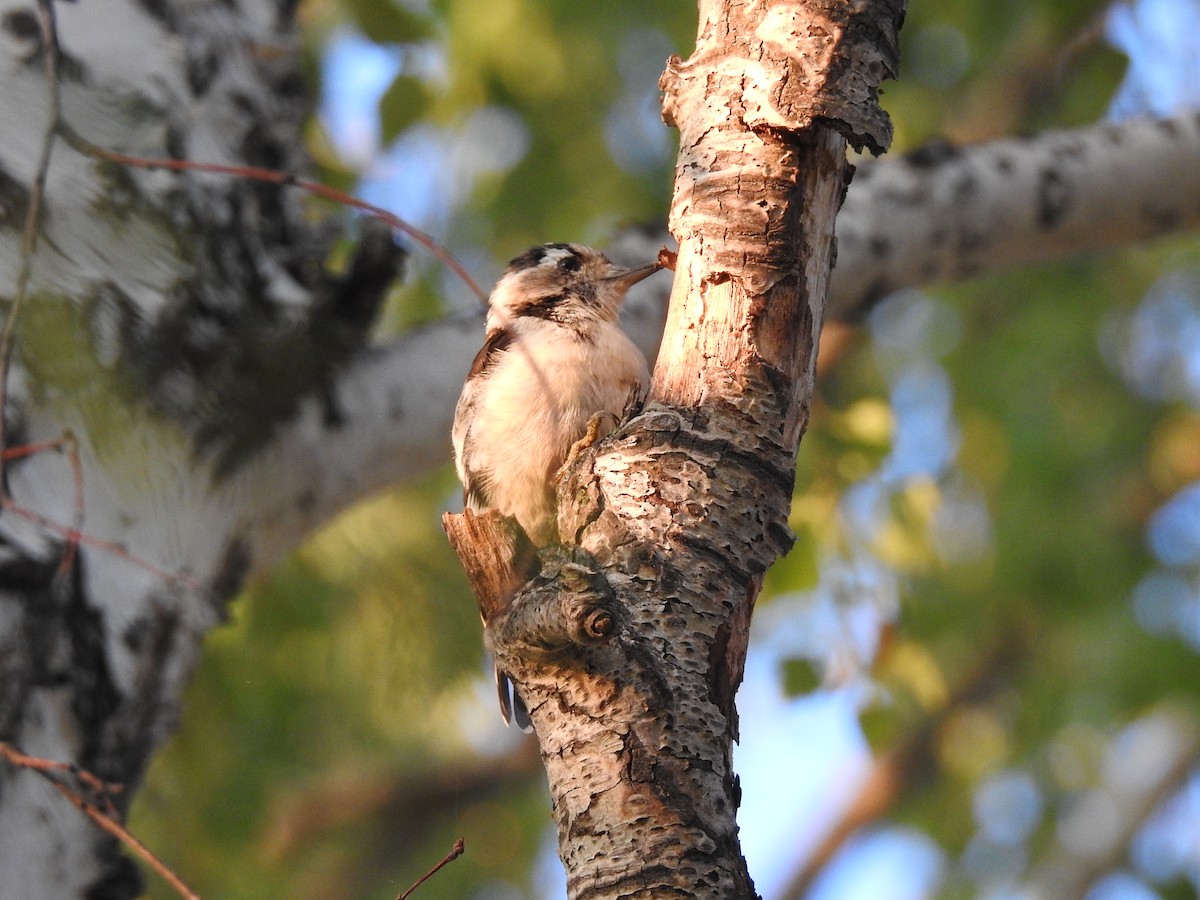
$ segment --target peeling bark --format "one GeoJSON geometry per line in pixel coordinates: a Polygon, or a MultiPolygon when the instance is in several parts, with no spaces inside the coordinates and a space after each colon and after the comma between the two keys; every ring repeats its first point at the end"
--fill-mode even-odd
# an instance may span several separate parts
{"type": "Polygon", "coordinates": [[[886,139],[885,118],[873,103],[878,78],[895,71],[895,39],[904,11],[901,3],[750,5],[702,2],[698,46],[689,61],[672,60],[663,79],[665,117],[680,127],[681,145],[671,226],[681,245],[666,332],[645,407],[603,443],[580,454],[559,484],[559,532],[567,545],[541,551],[542,570],[487,627],[499,667],[512,677],[535,725],[548,774],[570,897],[755,897],[740,848],[735,818],[740,792],[730,759],[737,728],[733,698],[742,678],[749,621],[764,571],[792,545],[787,521],[797,448],[807,421],[817,345],[832,259],[834,218],[846,189],[846,140],[878,148],[886,139]]]}

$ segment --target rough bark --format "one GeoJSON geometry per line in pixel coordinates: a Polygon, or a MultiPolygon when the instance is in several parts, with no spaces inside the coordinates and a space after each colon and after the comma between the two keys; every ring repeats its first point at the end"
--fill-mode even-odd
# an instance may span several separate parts
{"type": "Polygon", "coordinates": [[[797,447],[807,421],[817,346],[832,259],[834,217],[845,193],[847,140],[879,150],[888,142],[890,126],[874,102],[879,79],[894,73],[902,3],[748,5],[727,1],[701,3],[698,45],[689,61],[671,60],[663,77],[665,119],[679,128],[681,145],[671,224],[681,246],[665,335],[645,408],[602,444],[579,455],[559,486],[559,530],[567,546],[543,551],[541,572],[487,628],[500,668],[512,675],[534,723],[550,783],[570,897],[754,897],[753,884],[740,851],[735,817],[740,795],[730,756],[738,725],[733,700],[742,676],[751,611],[765,570],[792,545],[787,520],[797,447]]]}

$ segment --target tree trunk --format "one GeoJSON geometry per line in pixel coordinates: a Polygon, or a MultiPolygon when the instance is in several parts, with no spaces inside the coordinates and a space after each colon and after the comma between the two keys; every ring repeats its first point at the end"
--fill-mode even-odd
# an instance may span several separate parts
{"type": "MultiPolygon", "coordinates": [[[[334,233],[311,224],[287,192],[243,180],[126,170],[80,155],[55,133],[38,8],[31,2],[4,2],[0,20],[4,38],[0,94],[0,291],[10,318],[23,264],[30,277],[16,325],[16,357],[7,383],[6,450],[74,435],[82,477],[78,485],[66,454],[44,451],[7,462],[5,507],[0,517],[0,738],[38,756],[72,762],[127,788],[114,799],[125,808],[151,756],[176,726],[183,690],[206,633],[224,618],[226,603],[250,571],[271,562],[326,516],[337,475],[311,448],[338,438],[342,396],[334,381],[344,361],[357,349],[400,260],[387,231],[373,231],[345,276],[335,278],[321,268],[334,233]],[[39,162],[48,148],[49,160],[37,248],[31,255],[21,245],[39,162]],[[72,524],[105,543],[73,546],[72,524]]],[[[100,145],[130,153],[295,169],[303,164],[296,136],[308,106],[290,45],[289,3],[106,3],[55,4],[59,20],[58,90],[65,125],[100,145]]],[[[141,892],[141,875],[116,844],[34,774],[0,765],[0,898],[134,897],[141,892]]],[[[340,475],[352,473],[356,459],[349,453],[340,475]]]]}
{"type": "Polygon", "coordinates": [[[737,836],[738,783],[730,762],[737,724],[733,698],[742,676],[752,608],[765,570],[792,545],[787,523],[796,451],[808,418],[817,346],[832,260],[834,219],[846,190],[846,139],[879,152],[889,143],[890,125],[875,103],[878,81],[894,72],[903,3],[757,5],[701,2],[698,47],[688,62],[672,59],[663,78],[665,119],[680,128],[681,146],[671,224],[680,246],[668,321],[646,406],[606,441],[580,455],[559,486],[559,530],[568,547],[544,550],[540,574],[500,613],[488,608],[488,634],[500,668],[512,675],[532,718],[547,769],[570,897],[756,897],[737,836]]]}

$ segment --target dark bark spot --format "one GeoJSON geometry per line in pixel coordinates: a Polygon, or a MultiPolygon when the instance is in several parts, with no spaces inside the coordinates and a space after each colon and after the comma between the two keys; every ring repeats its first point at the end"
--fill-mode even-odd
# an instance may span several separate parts
{"type": "Polygon", "coordinates": [[[963,230],[959,236],[957,244],[958,250],[960,255],[968,254],[977,250],[984,246],[985,242],[984,236],[979,232],[969,228],[963,230]]]}
{"type": "Polygon", "coordinates": [[[143,199],[143,192],[132,172],[128,169],[118,166],[106,166],[101,169],[104,180],[104,190],[98,192],[91,203],[91,208],[99,216],[107,216],[127,223],[134,215],[145,211],[146,205],[143,199]]]}
{"type": "Polygon", "coordinates": [[[0,168],[0,226],[19,226],[24,222],[29,201],[29,192],[28,188],[5,171],[0,168]]]}
{"type": "Polygon", "coordinates": [[[121,699],[110,672],[106,649],[105,623],[99,611],[89,604],[85,595],[83,574],[86,559],[78,556],[70,576],[68,606],[64,616],[64,623],[71,649],[71,661],[66,674],[72,686],[72,710],[85,741],[79,761],[82,766],[90,769],[103,778],[124,782],[135,770],[111,766],[102,757],[100,745],[105,727],[119,707],[121,699]]]}
{"type": "Polygon", "coordinates": [[[961,149],[946,140],[934,140],[917,148],[905,155],[903,159],[913,168],[926,169],[937,167],[952,159],[959,157],[962,153],[961,149]]]}
{"type": "Polygon", "coordinates": [[[727,620],[719,626],[715,634],[709,653],[709,665],[708,676],[709,698],[725,717],[727,723],[733,723],[735,714],[733,710],[736,688],[732,683],[732,675],[728,662],[731,628],[727,620]]]}
{"type": "Polygon", "coordinates": [[[1003,174],[1011,174],[1015,167],[1015,164],[1012,158],[1006,154],[998,154],[994,160],[994,164],[997,170],[1003,174]]]}
{"type": "Polygon", "coordinates": [[[1103,133],[1106,140],[1111,144],[1115,146],[1119,146],[1124,142],[1125,136],[1123,127],[1117,124],[1107,124],[1103,126],[1103,133]]]}
{"type": "Polygon", "coordinates": [[[212,598],[214,602],[220,604],[236,595],[245,583],[253,559],[250,544],[243,538],[239,536],[233,538],[226,546],[218,571],[212,582],[212,598]]]}
{"type": "Polygon", "coordinates": [[[654,775],[654,766],[656,759],[656,754],[648,751],[635,730],[626,736],[625,747],[629,758],[628,769],[630,780],[636,783],[643,783],[652,782],[654,775]]]}
{"type": "MultiPolygon", "coordinates": [[[[116,855],[110,861],[106,872],[86,890],[85,896],[86,900],[132,900],[143,895],[146,889],[145,879],[138,867],[125,855],[116,855]]],[[[114,850],[117,846],[115,839],[110,845],[114,850]]]]}
{"type": "Polygon", "coordinates": [[[844,206],[849,188],[853,180],[857,170],[855,165],[847,163],[843,173],[843,181],[841,195],[839,202],[839,207],[844,206]]]}
{"type": "Polygon", "coordinates": [[[152,628],[150,620],[145,616],[139,616],[124,631],[122,639],[127,648],[133,653],[138,654],[145,650],[152,628]]]}
{"type": "MultiPolygon", "coordinates": [[[[128,697],[113,692],[114,705],[106,711],[93,699],[97,692],[86,680],[89,673],[81,670],[78,655],[72,665],[72,682],[76,695],[75,710],[80,719],[80,731],[89,737],[80,758],[80,765],[107,780],[133,785],[140,779],[149,755],[156,748],[147,736],[173,726],[178,707],[173,699],[164,695],[164,672],[170,659],[178,652],[180,616],[167,602],[151,600],[142,633],[134,636],[139,651],[135,660],[137,682],[128,697]],[[84,718],[82,698],[92,705],[91,718],[84,718]]],[[[114,797],[119,810],[128,805],[132,796],[128,792],[114,797]]],[[[93,670],[101,672],[110,688],[107,663],[103,662],[93,670]]]]}
{"type": "Polygon", "coordinates": [[[965,205],[970,202],[970,198],[975,194],[978,188],[978,183],[975,177],[968,172],[964,172],[961,177],[955,180],[953,187],[953,192],[957,203],[965,205]]]}
{"type": "Polygon", "coordinates": [[[204,52],[188,59],[186,67],[186,75],[190,89],[195,97],[202,97],[207,93],[220,69],[221,63],[220,58],[216,52],[211,48],[204,52]]]}
{"type": "Polygon", "coordinates": [[[374,219],[362,219],[359,242],[343,276],[328,275],[329,291],[314,314],[311,338],[315,342],[323,340],[330,326],[338,327],[345,333],[364,337],[377,316],[381,304],[392,284],[401,273],[406,253],[395,241],[390,227],[374,219]]]}
{"type": "Polygon", "coordinates": [[[402,422],[405,416],[400,390],[390,391],[388,396],[387,411],[387,416],[389,421],[395,424],[402,422]]]}
{"type": "Polygon", "coordinates": [[[38,558],[0,535],[0,590],[17,594],[26,594],[32,591],[45,589],[59,569],[59,553],[52,553],[38,558]]]}
{"type": "Polygon", "coordinates": [[[18,9],[10,12],[4,16],[0,27],[16,39],[20,41],[36,41],[40,44],[41,37],[39,21],[35,13],[30,9],[18,9]]]}
{"type": "Polygon", "coordinates": [[[346,416],[336,398],[330,393],[328,385],[321,387],[320,393],[322,413],[322,424],[329,431],[341,431],[346,425],[347,421],[346,416]]]}
{"type": "Polygon", "coordinates": [[[1156,121],[1156,128],[1162,132],[1168,137],[1172,139],[1177,139],[1180,135],[1180,131],[1178,123],[1174,119],[1168,118],[1163,118],[1156,121]]]}
{"type": "Polygon", "coordinates": [[[876,235],[870,238],[868,245],[871,255],[877,259],[886,259],[891,250],[890,241],[885,237],[876,235]]]}
{"type": "Polygon", "coordinates": [[[141,7],[152,17],[167,26],[169,30],[174,31],[175,27],[174,12],[170,0],[140,0],[141,7]]]}
{"type": "Polygon", "coordinates": [[[1037,191],[1037,220],[1040,226],[1049,230],[1060,222],[1070,207],[1072,193],[1070,186],[1056,169],[1043,169],[1039,177],[1039,183],[1037,191]]]}
{"type": "Polygon", "coordinates": [[[164,142],[164,148],[169,158],[174,159],[184,159],[187,155],[187,146],[185,136],[183,130],[176,126],[168,124],[166,130],[164,142]]]}
{"type": "Polygon", "coordinates": [[[299,512],[303,514],[308,514],[315,508],[317,499],[315,491],[310,489],[302,492],[298,497],[296,501],[296,507],[299,512]]]}
{"type": "Polygon", "coordinates": [[[1181,217],[1179,210],[1150,207],[1144,207],[1141,212],[1141,217],[1147,224],[1151,233],[1167,233],[1172,231],[1176,228],[1181,217]]]}

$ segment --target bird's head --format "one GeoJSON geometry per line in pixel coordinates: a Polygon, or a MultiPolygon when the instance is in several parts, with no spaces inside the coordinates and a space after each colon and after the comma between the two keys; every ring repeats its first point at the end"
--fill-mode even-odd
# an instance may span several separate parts
{"type": "Polygon", "coordinates": [[[599,251],[579,244],[550,243],[529,249],[510,262],[489,300],[489,327],[501,326],[525,317],[545,319],[569,327],[586,327],[589,322],[615,321],[626,292],[633,285],[661,268],[656,264],[627,269],[615,265],[599,251]]]}

